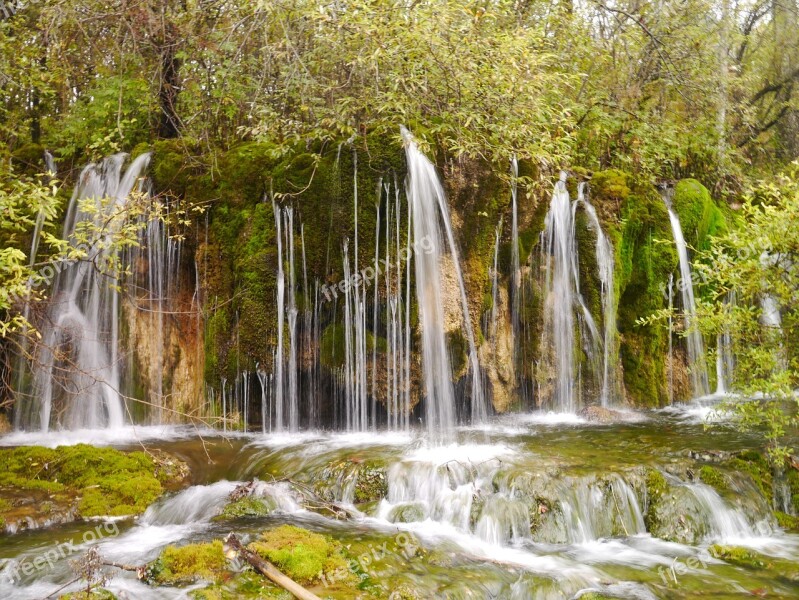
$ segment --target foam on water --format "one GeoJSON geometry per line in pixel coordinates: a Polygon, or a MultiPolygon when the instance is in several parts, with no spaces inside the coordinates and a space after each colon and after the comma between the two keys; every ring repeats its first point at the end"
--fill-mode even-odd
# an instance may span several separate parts
{"type": "Polygon", "coordinates": [[[209,429],[200,429],[190,426],[168,426],[154,425],[152,426],[127,426],[110,429],[89,429],[59,430],[47,432],[35,431],[15,431],[0,437],[0,446],[10,446],[37,445],[52,448],[80,444],[90,444],[96,446],[116,446],[127,445],[145,441],[166,441],[195,438],[198,436],[215,437],[220,435],[218,431],[209,429]]]}

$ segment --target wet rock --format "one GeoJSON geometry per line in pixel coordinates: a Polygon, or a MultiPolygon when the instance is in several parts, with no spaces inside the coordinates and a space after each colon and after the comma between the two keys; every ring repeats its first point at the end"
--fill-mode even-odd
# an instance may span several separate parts
{"type": "Polygon", "coordinates": [[[388,483],[385,467],[379,463],[348,460],[330,464],[322,471],[321,475],[313,484],[314,491],[322,500],[329,502],[363,504],[374,502],[384,499],[388,493],[388,483]]]}
{"type": "Polygon", "coordinates": [[[578,415],[590,422],[607,424],[621,421],[624,418],[620,412],[608,408],[597,406],[587,406],[579,411],[578,415]]]}
{"type": "Polygon", "coordinates": [[[190,476],[188,468],[182,461],[164,452],[125,452],[109,448],[98,448],[84,444],[53,449],[31,446],[0,450],[0,524],[8,534],[91,518],[110,516],[117,517],[130,517],[140,514],[167,489],[177,489],[188,484],[190,476]]]}
{"type": "Polygon", "coordinates": [[[407,523],[424,521],[426,517],[426,512],[424,506],[418,503],[400,505],[394,508],[389,515],[389,520],[394,523],[407,523]]]}
{"type": "Polygon", "coordinates": [[[250,496],[239,499],[226,505],[220,514],[213,518],[214,521],[222,521],[243,518],[251,518],[264,517],[270,514],[276,507],[265,498],[259,498],[250,496]]]}

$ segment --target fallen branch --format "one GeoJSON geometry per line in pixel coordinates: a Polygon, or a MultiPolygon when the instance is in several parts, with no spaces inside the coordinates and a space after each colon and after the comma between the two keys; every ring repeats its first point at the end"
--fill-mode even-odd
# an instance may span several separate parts
{"type": "Polygon", "coordinates": [[[319,597],[309,591],[281,572],[273,565],[255,553],[243,546],[234,533],[230,533],[225,539],[226,553],[228,549],[235,551],[239,556],[253,567],[256,571],[264,576],[293,595],[300,600],[321,600],[319,597]]]}
{"type": "Polygon", "coordinates": [[[117,568],[121,570],[132,572],[136,573],[139,580],[143,579],[146,568],[146,566],[141,566],[129,565],[108,561],[103,561],[101,565],[117,568]]]}

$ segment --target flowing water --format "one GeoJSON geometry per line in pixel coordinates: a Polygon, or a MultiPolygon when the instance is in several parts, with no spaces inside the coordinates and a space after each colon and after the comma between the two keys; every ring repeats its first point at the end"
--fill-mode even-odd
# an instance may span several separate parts
{"type": "MultiPolygon", "coordinates": [[[[575,214],[579,201],[589,206],[584,200],[582,183],[577,201],[571,202],[566,186],[566,173],[561,173],[560,179],[555,186],[541,239],[545,278],[543,284],[545,301],[543,339],[543,346],[549,353],[549,377],[554,381],[549,406],[558,412],[575,413],[584,400],[580,391],[582,376],[582,364],[578,364],[575,351],[576,340],[580,342],[583,350],[595,371],[602,340],[594,319],[580,294],[580,277],[576,235],[575,214]]],[[[606,268],[605,276],[609,285],[613,277],[606,272],[610,261],[605,257],[600,268],[606,268]]],[[[605,364],[609,370],[609,360],[605,364]]],[[[605,396],[603,403],[608,403],[605,396]]]]}
{"type": "MultiPolygon", "coordinates": [[[[589,589],[620,598],[734,598],[758,590],[773,598],[796,597],[799,582],[779,577],[768,567],[738,567],[710,557],[706,549],[715,542],[747,547],[773,560],[799,561],[799,537],[780,532],[755,486],[743,486],[735,496],[726,497],[690,477],[694,466],[688,450],[732,451],[753,446],[756,440],[726,427],[711,434],[690,410],[677,407],[669,410],[634,414],[614,425],[592,425],[576,418],[561,424],[541,413],[522,418],[494,417],[479,430],[457,427],[445,445],[430,445],[423,431],[390,434],[305,432],[292,434],[240,435],[223,440],[210,432],[202,442],[190,428],[163,430],[146,445],[172,452],[191,464],[196,485],[161,499],[136,520],[103,525],[98,546],[105,560],[138,565],[154,559],[165,545],[219,539],[232,529],[243,536],[286,522],[331,535],[357,555],[370,546],[395,549],[370,567],[391,587],[409,586],[425,598],[572,598],[589,589]],[[652,535],[648,523],[647,469],[658,469],[666,478],[677,508],[660,516],[674,519],[677,532],[683,518],[697,530],[696,540],[669,543],[652,535]],[[260,479],[253,492],[273,509],[268,517],[219,523],[214,521],[237,482],[260,479]],[[343,522],[304,508],[301,496],[284,478],[306,485],[352,509],[353,516],[343,522]],[[364,469],[381,469],[387,485],[380,501],[355,505],[355,487],[364,469]]],[[[85,523],[17,534],[1,546],[0,586],[8,600],[42,598],[71,579],[67,556],[31,576],[14,576],[14,568],[68,539],[78,540],[80,551],[89,548],[79,538],[100,525],[85,523]]],[[[108,588],[135,598],[186,598],[187,590],[145,587],[130,573],[112,571],[108,588]]],[[[80,442],[80,436],[38,436],[51,444],[80,442]]],[[[138,448],[135,438],[107,440],[124,448],[138,448]]]]}
{"type": "Polygon", "coordinates": [[[676,283],[681,292],[685,332],[687,342],[688,358],[693,394],[696,398],[708,395],[710,391],[709,387],[704,344],[701,333],[698,329],[696,323],[696,307],[693,284],[693,277],[686,244],[678,216],[671,206],[670,199],[666,196],[669,217],[679,259],[680,278],[676,283]]]}
{"type": "Polygon", "coordinates": [[[615,378],[616,359],[618,355],[617,338],[614,275],[615,256],[612,245],[603,230],[595,209],[586,197],[584,184],[580,184],[578,188],[578,202],[581,202],[589,219],[589,226],[596,235],[596,258],[601,289],[601,293],[603,325],[603,354],[602,383],[600,401],[601,405],[605,407],[609,406],[619,394],[615,378]]]}
{"type": "MultiPolygon", "coordinates": [[[[141,176],[150,160],[149,154],[140,155],[122,172],[127,155],[118,153],[99,164],[90,164],[81,173],[68,207],[63,236],[75,246],[85,246],[85,260],[63,261],[48,266],[52,279],[51,300],[47,322],[40,325],[44,343],[34,361],[30,375],[20,390],[15,418],[17,429],[85,428],[120,427],[125,423],[125,411],[121,394],[120,365],[120,293],[108,283],[117,279],[115,259],[103,246],[109,233],[96,233],[87,243],[80,237],[91,223],[99,224],[110,218],[109,228],[117,229],[123,226],[122,214],[132,192],[141,182],[141,176]],[[109,273],[101,272],[95,265],[108,265],[109,273]]],[[[151,297],[162,298],[163,277],[151,278],[147,288],[151,297]]],[[[160,232],[147,233],[149,239],[160,239],[160,232]]]]}
{"type": "Polygon", "coordinates": [[[485,395],[482,388],[480,369],[457,247],[455,243],[445,195],[434,166],[418,149],[409,132],[403,128],[408,169],[407,193],[413,212],[414,243],[416,250],[414,259],[416,279],[416,289],[420,320],[427,414],[427,425],[431,438],[446,436],[455,426],[455,402],[449,352],[446,336],[446,317],[444,311],[444,297],[447,291],[443,289],[441,271],[445,244],[447,244],[459,290],[448,290],[460,294],[463,325],[468,343],[472,385],[471,392],[471,414],[473,422],[483,420],[488,412],[485,395]]]}

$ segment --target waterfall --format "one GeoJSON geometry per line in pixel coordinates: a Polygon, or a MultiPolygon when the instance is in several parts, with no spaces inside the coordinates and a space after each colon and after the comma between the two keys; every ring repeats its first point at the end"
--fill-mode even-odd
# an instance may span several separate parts
{"type": "Polygon", "coordinates": [[[496,353],[496,340],[498,312],[498,267],[499,247],[502,228],[502,219],[500,219],[495,231],[495,241],[493,259],[493,266],[491,274],[492,286],[492,305],[489,330],[492,342],[494,345],[494,353],[496,353]]]}
{"type": "Polygon", "coordinates": [[[282,237],[282,216],[280,208],[273,202],[273,210],[276,222],[278,250],[277,297],[278,343],[274,359],[275,419],[275,430],[281,433],[284,429],[284,385],[283,362],[284,311],[285,293],[285,278],[283,266],[282,237]]]}
{"type": "MultiPolygon", "coordinates": [[[[371,390],[372,398],[371,406],[372,412],[372,425],[375,430],[377,426],[377,411],[376,407],[377,401],[377,344],[374,342],[372,350],[372,366],[371,390]]],[[[376,221],[375,222],[375,245],[374,264],[377,266],[379,259],[380,214],[381,216],[380,205],[382,190],[382,178],[379,178],[377,186],[376,221]]],[[[378,297],[378,293],[379,285],[375,281],[373,293],[373,308],[372,331],[374,336],[377,336],[378,326],[378,310],[379,306],[378,297]]]]}
{"type": "Polygon", "coordinates": [[[704,346],[702,336],[695,323],[696,315],[696,309],[691,268],[686,245],[679,219],[671,205],[670,198],[666,196],[669,217],[679,257],[680,279],[677,286],[681,291],[688,351],[688,357],[693,393],[695,397],[701,397],[709,394],[709,388],[704,346]]]}
{"type": "Polygon", "coordinates": [[[445,322],[441,276],[442,232],[446,235],[460,290],[464,325],[468,340],[472,382],[472,421],[484,419],[487,414],[470,315],[458,253],[451,226],[445,194],[432,163],[419,151],[409,131],[402,126],[401,131],[404,139],[408,169],[407,193],[413,212],[414,243],[417,250],[431,248],[430,252],[417,251],[415,257],[416,288],[420,319],[428,430],[432,439],[451,430],[455,424],[455,406],[450,363],[445,334],[445,322]]]}
{"type": "Polygon", "coordinates": [[[597,236],[596,245],[596,257],[601,288],[601,298],[603,310],[603,363],[602,384],[600,400],[603,408],[612,403],[612,398],[617,392],[615,377],[615,362],[617,355],[616,342],[617,338],[614,278],[614,263],[615,259],[612,244],[603,231],[594,207],[587,199],[584,192],[585,185],[581,183],[578,187],[578,202],[582,202],[589,220],[589,225],[597,236]]]}
{"type": "Polygon", "coordinates": [[[261,409],[262,429],[262,433],[267,433],[268,417],[269,412],[267,402],[268,376],[267,372],[261,368],[259,364],[256,364],[256,372],[261,390],[261,409]]]}
{"type": "Polygon", "coordinates": [[[299,409],[298,386],[297,357],[297,347],[298,343],[297,322],[298,312],[296,304],[296,288],[295,263],[293,208],[288,206],[285,210],[287,243],[289,250],[289,301],[287,311],[289,327],[289,337],[290,343],[288,373],[289,384],[288,403],[288,430],[295,433],[299,428],[299,409]]]}
{"type": "MultiPolygon", "coordinates": [[[[73,429],[80,428],[121,427],[125,422],[123,402],[120,393],[119,346],[120,295],[116,286],[119,282],[116,273],[99,273],[96,264],[113,264],[114,257],[103,247],[109,240],[103,238],[87,249],[87,256],[81,261],[64,261],[50,267],[54,279],[47,323],[41,326],[42,341],[33,364],[32,390],[21,390],[14,423],[21,429],[37,428],[46,432],[52,427],[73,429]]],[[[118,154],[104,160],[101,164],[90,164],[82,171],[69,204],[64,227],[64,239],[77,246],[79,231],[88,223],[109,220],[106,238],[110,238],[123,224],[120,216],[149,162],[150,154],[141,154],[121,173],[127,154],[118,154]],[[95,209],[86,212],[82,208],[87,201],[93,201],[95,209]]],[[[35,240],[32,253],[37,250],[35,240]]]]}
{"type": "Polygon", "coordinates": [[[574,384],[575,380],[574,357],[574,319],[573,306],[575,302],[575,292],[573,288],[572,258],[576,253],[572,220],[573,215],[565,183],[567,174],[562,173],[554,189],[550,208],[545,221],[545,230],[542,235],[546,262],[545,309],[545,335],[549,335],[551,340],[556,378],[553,400],[553,407],[563,412],[576,412],[576,403],[574,384]]]}
{"type": "Polygon", "coordinates": [[[709,535],[712,541],[721,542],[721,543],[757,537],[759,535],[770,535],[773,529],[767,518],[759,521],[752,525],[743,510],[729,507],[713,488],[703,483],[693,483],[688,486],[691,493],[696,499],[702,511],[708,520],[709,535]]]}
{"type": "Polygon", "coordinates": [[[519,331],[520,277],[520,263],[518,229],[518,209],[517,204],[518,188],[518,162],[516,156],[514,155],[511,162],[511,172],[512,178],[511,183],[512,205],[512,249],[512,275],[511,279],[512,285],[511,319],[514,336],[519,335],[519,331]]]}
{"type": "MultiPolygon", "coordinates": [[[[716,373],[717,379],[716,395],[724,395],[728,393],[734,377],[734,358],[732,352],[732,340],[729,328],[725,328],[717,337],[716,373]]],[[[724,304],[725,311],[729,311],[734,307],[736,300],[736,296],[734,292],[730,291],[725,299],[724,304]]]]}
{"type": "Polygon", "coordinates": [[[669,311],[668,322],[668,330],[669,334],[668,343],[668,383],[669,403],[673,405],[674,397],[674,370],[673,366],[674,361],[673,350],[673,308],[674,304],[673,283],[673,273],[670,273],[668,284],[668,307],[669,311]]]}

